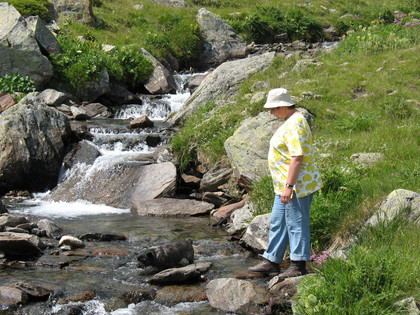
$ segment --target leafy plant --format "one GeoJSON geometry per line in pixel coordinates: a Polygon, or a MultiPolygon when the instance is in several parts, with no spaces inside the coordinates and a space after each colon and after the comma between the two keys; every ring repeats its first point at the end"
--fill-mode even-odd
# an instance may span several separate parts
{"type": "Polygon", "coordinates": [[[51,18],[49,12],[49,7],[51,4],[47,1],[49,0],[8,0],[9,4],[13,5],[20,13],[21,15],[25,17],[38,15],[42,20],[49,21],[51,18]]]}
{"type": "Polygon", "coordinates": [[[29,77],[27,76],[23,76],[17,73],[12,74],[14,75],[7,75],[7,74],[0,77],[0,91],[3,91],[8,93],[21,92],[25,93],[34,92],[35,90],[35,84],[33,80],[29,77]]]}
{"type": "Polygon", "coordinates": [[[266,175],[261,177],[261,179],[257,181],[252,184],[250,193],[249,194],[249,199],[253,206],[254,214],[255,216],[270,212],[272,208],[274,200],[274,191],[272,179],[270,175],[266,175]]]}

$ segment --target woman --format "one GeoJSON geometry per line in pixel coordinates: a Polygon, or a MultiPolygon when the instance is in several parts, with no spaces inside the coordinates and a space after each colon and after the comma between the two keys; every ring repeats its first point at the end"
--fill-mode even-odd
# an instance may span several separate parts
{"type": "Polygon", "coordinates": [[[280,271],[279,264],[283,259],[286,248],[290,243],[290,257],[291,263],[289,269],[278,275],[281,279],[306,274],[306,263],[310,258],[310,245],[309,212],[314,192],[322,188],[322,181],[318,170],[314,163],[311,130],[305,118],[296,108],[287,90],[283,88],[270,90],[264,107],[270,109],[270,113],[280,119],[285,121],[271,138],[268,159],[269,167],[274,186],[275,198],[271,216],[271,226],[269,236],[269,244],[267,249],[263,254],[264,261],[257,265],[249,268],[250,272],[275,275],[280,271]]]}

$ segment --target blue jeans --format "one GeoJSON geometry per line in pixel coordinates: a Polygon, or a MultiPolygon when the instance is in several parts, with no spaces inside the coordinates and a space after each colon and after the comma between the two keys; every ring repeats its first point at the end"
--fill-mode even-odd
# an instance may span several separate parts
{"type": "Polygon", "coordinates": [[[270,219],[271,225],[269,236],[269,244],[267,249],[262,256],[270,261],[277,263],[282,262],[285,251],[290,241],[290,259],[296,261],[310,261],[310,239],[309,216],[309,212],[313,197],[313,193],[301,198],[297,198],[295,193],[290,203],[286,205],[282,203],[279,195],[276,194],[270,219]]]}

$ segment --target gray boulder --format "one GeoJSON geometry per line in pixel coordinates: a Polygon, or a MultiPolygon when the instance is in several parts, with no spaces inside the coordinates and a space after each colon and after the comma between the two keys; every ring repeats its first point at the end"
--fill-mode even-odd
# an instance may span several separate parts
{"type": "Polygon", "coordinates": [[[365,224],[368,226],[376,226],[380,222],[384,222],[390,221],[402,213],[410,222],[416,223],[420,225],[420,194],[415,192],[403,189],[397,189],[390,193],[387,197],[381,204],[379,208],[375,211],[371,218],[367,220],[365,224]]]}
{"type": "Polygon", "coordinates": [[[23,233],[1,232],[0,235],[0,251],[4,253],[6,257],[12,258],[27,259],[38,257],[46,246],[37,236],[23,233]]]}
{"type": "Polygon", "coordinates": [[[178,112],[168,118],[167,121],[173,124],[177,124],[196,112],[202,105],[208,102],[215,102],[216,107],[227,106],[239,92],[240,83],[244,82],[249,77],[264,70],[271,65],[275,56],[273,52],[264,54],[243,59],[225,62],[208,75],[194,92],[187,100],[178,112]]]}
{"type": "Polygon", "coordinates": [[[145,165],[130,163],[125,163],[109,165],[100,165],[100,167],[90,166],[76,168],[51,192],[49,199],[56,201],[64,201],[71,202],[80,199],[88,200],[93,203],[99,203],[119,208],[126,209],[131,207],[132,203],[141,203],[145,201],[160,197],[168,197],[172,196],[176,188],[176,168],[172,163],[168,163],[145,165]],[[85,174],[89,172],[88,176],[85,174]]]}
{"type": "Polygon", "coordinates": [[[48,83],[53,74],[53,68],[47,57],[42,54],[37,42],[34,37],[25,20],[15,8],[6,2],[0,2],[0,21],[2,21],[0,25],[0,76],[7,74],[11,75],[17,73],[23,76],[28,76],[33,79],[37,88],[40,88],[48,83]]]}
{"type": "Polygon", "coordinates": [[[113,115],[112,111],[105,106],[100,103],[89,103],[91,104],[83,105],[82,107],[83,109],[90,118],[111,118],[113,115]]]}
{"type": "Polygon", "coordinates": [[[36,16],[30,16],[25,19],[28,27],[32,32],[39,46],[45,55],[53,53],[61,53],[61,49],[59,45],[58,41],[56,37],[46,26],[40,17],[36,16]]]}
{"type": "Polygon", "coordinates": [[[45,89],[36,96],[37,100],[42,103],[48,106],[52,106],[54,107],[60,105],[69,99],[69,95],[63,92],[58,91],[53,89],[45,89]]]}
{"type": "Polygon", "coordinates": [[[224,167],[220,164],[217,164],[211,169],[207,172],[204,175],[201,181],[200,182],[200,190],[205,191],[216,191],[220,185],[225,184],[228,180],[232,173],[232,169],[224,167]]]}
{"type": "Polygon", "coordinates": [[[206,292],[209,302],[212,307],[222,311],[243,314],[259,314],[264,313],[262,306],[268,302],[268,297],[266,289],[258,286],[249,281],[241,280],[233,278],[219,278],[221,279],[216,279],[209,282],[206,287],[206,292]]]}
{"type": "Polygon", "coordinates": [[[53,10],[53,17],[60,25],[65,23],[71,21],[77,20],[86,23],[92,23],[94,18],[92,14],[89,10],[89,2],[93,1],[79,0],[50,0],[49,2],[53,5],[54,9],[53,10]]]}
{"type": "Polygon", "coordinates": [[[66,168],[72,168],[75,164],[79,163],[83,163],[89,165],[93,164],[97,157],[99,157],[101,154],[95,146],[89,142],[85,140],[83,140],[76,145],[64,158],[63,163],[66,168]]]}
{"type": "Polygon", "coordinates": [[[168,70],[155,58],[146,50],[142,47],[141,51],[144,56],[152,62],[154,68],[153,72],[147,81],[144,85],[147,90],[152,94],[165,94],[177,91],[176,90],[176,84],[175,80],[168,70]]]}
{"type": "Polygon", "coordinates": [[[15,227],[19,225],[24,224],[29,222],[27,218],[23,216],[13,215],[10,214],[0,215],[0,230],[5,227],[15,227]]]}
{"type": "Polygon", "coordinates": [[[233,212],[231,216],[231,223],[228,224],[227,231],[230,235],[238,235],[242,233],[248,227],[254,216],[252,212],[252,210],[251,206],[248,201],[245,205],[245,206],[233,212]]]}
{"type": "MultiPolygon", "coordinates": [[[[201,201],[186,199],[162,198],[151,200],[139,200],[138,198],[134,198],[131,210],[133,214],[141,215],[162,216],[192,216],[205,215],[209,213],[214,208],[213,204],[201,201]]],[[[135,195],[132,197],[136,197],[135,195]]]]}
{"type": "Polygon", "coordinates": [[[250,224],[242,238],[240,240],[240,244],[245,247],[250,249],[256,253],[261,253],[265,251],[268,246],[269,239],[270,221],[271,213],[267,214],[261,215],[255,217],[250,224]]]}
{"type": "Polygon", "coordinates": [[[148,279],[149,282],[155,284],[163,284],[174,283],[178,284],[193,281],[199,280],[201,275],[205,273],[211,268],[212,264],[211,262],[199,262],[197,263],[191,264],[184,267],[167,269],[160,272],[154,275],[148,279]]]}
{"type": "Polygon", "coordinates": [[[217,66],[230,59],[244,58],[246,55],[246,42],[237,34],[235,30],[213,13],[204,8],[202,8],[197,12],[196,19],[201,29],[201,35],[203,39],[204,50],[200,58],[200,62],[201,66],[205,66],[207,68],[217,66]]]}
{"type": "Polygon", "coordinates": [[[244,120],[234,134],[226,140],[224,146],[233,169],[234,176],[241,182],[257,181],[261,176],[269,174],[267,158],[270,140],[275,131],[284,123],[272,115],[268,112],[264,111],[257,116],[244,120]]]}
{"type": "Polygon", "coordinates": [[[85,83],[82,87],[77,89],[75,93],[76,97],[83,101],[92,102],[96,100],[101,96],[108,92],[110,88],[109,83],[109,75],[107,69],[102,69],[97,79],[93,81],[85,83]]]}
{"type": "Polygon", "coordinates": [[[66,146],[70,140],[71,130],[68,118],[62,113],[42,104],[38,103],[32,98],[33,94],[28,94],[20,103],[8,109],[0,115],[0,194],[15,189],[28,189],[32,191],[41,191],[56,185],[66,146]]]}
{"type": "Polygon", "coordinates": [[[379,162],[384,160],[384,154],[382,153],[354,153],[350,158],[351,161],[356,164],[366,164],[371,165],[379,162]]]}
{"type": "Polygon", "coordinates": [[[61,228],[55,224],[55,223],[50,220],[46,219],[42,219],[37,222],[38,229],[46,231],[46,234],[48,237],[57,236],[62,232],[62,228],[61,228]]]}
{"type": "Polygon", "coordinates": [[[29,299],[28,295],[19,289],[15,287],[11,286],[0,286],[0,305],[2,305],[2,309],[5,313],[3,314],[13,314],[12,310],[20,305],[28,304],[27,303],[29,299]],[[10,311],[10,313],[8,312],[6,311],[10,311]]]}

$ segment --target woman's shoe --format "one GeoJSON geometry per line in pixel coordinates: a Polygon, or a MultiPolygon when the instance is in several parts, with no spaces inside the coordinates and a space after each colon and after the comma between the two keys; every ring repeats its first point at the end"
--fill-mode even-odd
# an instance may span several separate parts
{"type": "Polygon", "coordinates": [[[252,273],[256,273],[270,275],[277,275],[280,271],[280,269],[279,264],[275,263],[265,259],[264,261],[255,266],[248,268],[248,271],[252,273]]]}

